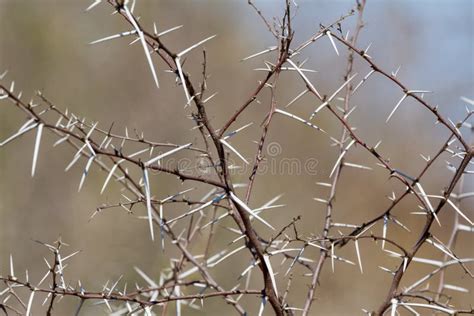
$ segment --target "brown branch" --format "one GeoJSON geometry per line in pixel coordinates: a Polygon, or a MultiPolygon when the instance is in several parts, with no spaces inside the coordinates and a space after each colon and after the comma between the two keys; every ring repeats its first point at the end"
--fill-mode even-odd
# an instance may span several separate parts
{"type": "MultiPolygon", "coordinates": [[[[408,267],[413,258],[421,247],[430,236],[430,229],[435,218],[431,213],[428,217],[424,227],[420,233],[417,242],[415,243],[407,257],[407,263],[400,265],[395,274],[386,298],[379,308],[377,310],[374,315],[378,316],[383,314],[390,305],[391,300],[397,295],[396,292],[406,269],[403,267],[408,267]]],[[[465,156],[452,179],[447,190],[443,194],[445,198],[441,200],[435,210],[435,214],[438,214],[446,203],[453,190],[472,158],[474,153],[474,150],[470,150],[465,156]]]]}
{"type": "Polygon", "coordinates": [[[405,85],[394,76],[385,71],[375,64],[369,56],[362,50],[357,49],[354,45],[343,38],[337,35],[333,34],[332,36],[364,59],[371,67],[375,72],[379,73],[388,79],[396,85],[402,90],[404,94],[411,97],[417,101],[421,104],[433,114],[439,122],[447,128],[458,140],[463,146],[466,151],[471,150],[469,145],[452,125],[444,118],[440,114],[437,107],[429,105],[426,101],[406,87],[405,85]]]}
{"type": "MultiPolygon", "coordinates": [[[[305,316],[309,314],[314,298],[315,293],[320,277],[323,265],[328,255],[327,250],[321,249],[318,261],[312,272],[312,278],[310,287],[308,291],[303,310],[303,316],[305,316]]],[[[341,159],[337,165],[331,186],[331,190],[329,196],[323,230],[323,238],[327,238],[332,223],[333,203],[335,199],[337,187],[342,171],[344,163],[344,159],[341,159]]],[[[358,17],[355,29],[355,33],[351,41],[352,43],[356,43],[361,30],[363,27],[363,15],[365,4],[365,0],[362,0],[362,2],[358,7],[358,17]]],[[[349,51],[346,69],[346,73],[344,77],[344,82],[348,79],[352,73],[353,69],[353,53],[349,51]]],[[[344,103],[344,110],[346,114],[349,110],[350,102],[350,98],[352,90],[352,86],[350,83],[346,88],[344,103]]],[[[343,126],[341,136],[339,142],[339,155],[343,154],[344,150],[344,141],[347,139],[348,129],[343,126]]],[[[327,248],[325,244],[321,243],[322,248],[327,248]]]]}
{"type": "MultiPolygon", "coordinates": [[[[24,282],[10,276],[6,277],[0,277],[2,281],[19,285],[29,289],[31,291],[46,293],[55,296],[71,296],[79,298],[83,300],[105,300],[135,303],[145,306],[150,306],[157,305],[173,301],[200,299],[204,299],[221,296],[229,296],[245,294],[246,295],[261,295],[261,290],[242,290],[222,291],[200,294],[196,294],[177,296],[170,296],[159,299],[149,301],[136,298],[136,294],[128,295],[116,292],[110,293],[99,292],[77,291],[68,289],[56,288],[58,289],[41,288],[37,288],[27,282],[24,282]]],[[[159,291],[164,288],[149,288],[138,291],[142,293],[159,291]]]]}

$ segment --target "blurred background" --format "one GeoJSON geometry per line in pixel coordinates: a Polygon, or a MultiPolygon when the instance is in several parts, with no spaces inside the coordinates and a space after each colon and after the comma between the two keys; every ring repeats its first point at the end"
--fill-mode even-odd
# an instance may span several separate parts
{"type": "MultiPolygon", "coordinates": [[[[22,90],[26,102],[39,89],[59,107],[85,117],[105,129],[114,121],[116,133],[137,129],[154,141],[182,144],[190,142],[203,146],[191,120],[182,89],[158,58],[154,58],[161,86],[160,91],[155,88],[141,45],[130,45],[131,37],[88,46],[90,41],[131,29],[120,16],[112,15],[112,6],[102,4],[85,14],[89,1],[27,0],[0,0],[0,73],[9,70],[5,84],[15,81],[17,91],[22,90]]],[[[69,245],[64,254],[82,250],[70,263],[65,275],[73,285],[79,278],[86,290],[100,290],[105,282],[123,276],[123,282],[145,284],[134,270],[134,265],[156,279],[161,269],[169,266],[169,256],[176,255],[170,245],[165,256],[158,244],[151,242],[146,221],[136,218],[146,212],[139,207],[132,216],[119,208],[105,211],[89,221],[91,214],[101,204],[120,202],[119,185],[113,184],[100,196],[100,190],[106,175],[96,168],[92,169],[81,192],[77,190],[85,161],[81,161],[65,174],[64,170],[75,152],[66,146],[52,147],[57,137],[45,132],[34,179],[30,175],[34,132],[0,149],[0,274],[7,274],[11,253],[18,276],[28,269],[31,282],[37,282],[47,270],[42,257],[50,258],[48,251],[32,240],[52,242],[60,238],[69,245]]],[[[472,1],[369,1],[364,14],[366,25],[361,34],[357,47],[364,48],[371,44],[369,53],[377,64],[388,71],[394,71],[400,66],[398,78],[412,89],[432,90],[424,97],[455,122],[463,118],[466,104],[460,100],[461,95],[473,99],[474,73],[473,19],[474,5],[472,1]]],[[[241,59],[276,43],[247,1],[189,0],[150,1],[138,0],[135,11],[147,29],[152,30],[154,21],[163,30],[183,24],[183,28],[166,36],[163,41],[176,52],[213,34],[219,35],[205,44],[208,59],[209,93],[219,92],[207,106],[213,126],[220,127],[251,94],[265,73],[253,70],[276,58],[270,54],[243,63],[241,59]]],[[[277,152],[263,150],[269,160],[278,164],[285,159],[313,162],[310,172],[265,172],[257,177],[250,207],[257,207],[283,193],[278,203],[287,205],[264,216],[278,227],[282,227],[300,214],[304,219],[298,223],[300,233],[306,236],[321,233],[325,207],[312,198],[326,198],[330,191],[315,182],[329,182],[329,175],[338,154],[329,137],[286,117],[276,116],[270,126],[267,143],[276,146],[277,152]]],[[[375,75],[353,96],[352,104],[359,106],[349,119],[361,138],[373,146],[381,139],[380,151],[398,169],[415,177],[426,163],[419,155],[433,156],[449,135],[427,110],[411,100],[404,101],[387,125],[384,121],[402,95],[401,91],[385,79],[375,75]]],[[[355,315],[376,308],[385,297],[391,276],[377,267],[395,268],[399,261],[387,257],[374,242],[361,243],[365,274],[360,274],[357,267],[336,262],[336,273],[332,274],[330,264],[325,266],[313,311],[313,315],[355,315]]],[[[372,171],[346,168],[343,172],[335,204],[334,218],[336,222],[359,224],[380,213],[391,203],[386,196],[403,193],[404,187],[394,180],[362,148],[354,148],[347,157],[347,161],[372,167],[372,171]]],[[[337,43],[341,56],[337,56],[327,38],[323,38],[304,51],[299,60],[309,59],[304,66],[319,72],[307,75],[322,94],[331,95],[343,82],[347,51],[337,43]]],[[[298,1],[299,8],[294,20],[295,44],[299,44],[319,30],[319,24],[328,25],[355,6],[353,1],[318,1],[298,1]]],[[[249,161],[254,158],[263,120],[269,108],[269,91],[265,91],[233,125],[232,129],[254,122],[251,126],[230,141],[249,161]]],[[[159,199],[189,187],[198,187],[189,196],[199,198],[210,188],[193,183],[183,183],[164,174],[152,177],[152,191],[159,199]]],[[[237,277],[251,260],[246,253],[234,257],[211,272],[227,289],[237,284],[237,277]]],[[[445,166],[450,157],[445,154],[427,174],[422,183],[428,194],[440,194],[453,175],[445,166]]],[[[0,140],[12,135],[24,121],[24,116],[9,101],[0,101],[0,140]]],[[[278,84],[277,103],[281,109],[305,88],[295,73],[283,73],[278,84]]],[[[415,199],[409,197],[396,208],[395,215],[415,233],[423,226],[423,218],[408,213],[418,210],[415,199]]],[[[294,270],[295,282],[289,303],[302,307],[310,279],[301,275],[306,271],[298,268],[294,270]]],[[[323,111],[313,122],[337,139],[342,128],[330,113],[323,111]]],[[[320,103],[307,95],[286,110],[305,119],[320,103]]],[[[185,315],[220,315],[229,308],[221,298],[208,300],[204,311],[184,310],[185,315]]],[[[187,59],[185,67],[196,85],[201,79],[202,53],[197,49],[187,59]]],[[[447,243],[453,219],[452,209],[445,208],[439,217],[444,226],[432,230],[437,237],[447,243]]],[[[449,283],[474,290],[473,281],[457,266],[448,272],[449,283]]],[[[255,2],[269,20],[283,13],[283,0],[255,2]]],[[[461,257],[473,257],[472,236],[461,234],[455,250],[461,257]]],[[[431,266],[414,263],[401,284],[406,285],[432,270],[431,266]]],[[[416,239],[416,233],[406,234],[399,227],[390,226],[388,235],[409,247],[416,239]]],[[[221,226],[217,231],[219,238],[210,253],[215,253],[236,237],[221,226]]],[[[55,315],[69,315],[79,301],[68,297],[56,305],[55,315]]],[[[452,292],[453,303],[465,307],[472,302],[472,294],[452,292]]],[[[356,83],[370,71],[367,65],[355,58],[356,83]]],[[[242,302],[252,316],[256,313],[260,299],[253,297],[242,302]]],[[[107,307],[95,307],[88,303],[83,310],[83,315],[102,315],[107,307]]],[[[441,259],[440,252],[423,246],[420,257],[441,259]]],[[[352,245],[337,253],[353,261],[357,260],[352,245]]],[[[461,205],[468,216],[474,217],[472,198],[461,205]]],[[[173,217],[188,209],[183,206],[166,209],[167,215],[173,217]]],[[[235,172],[234,182],[246,182],[249,173],[235,172]]],[[[356,18],[344,20],[343,30],[353,29],[356,18]]],[[[472,179],[466,178],[463,191],[473,191],[472,179]]],[[[254,273],[252,283],[254,288],[261,282],[259,273],[254,273]]],[[[256,222],[264,237],[272,236],[265,227],[256,222]]],[[[315,259],[319,253],[311,249],[304,256],[315,259]]],[[[472,145],[472,132],[462,129],[466,138],[472,145]]],[[[289,266],[287,262],[277,269],[282,275],[289,266]]],[[[205,246],[204,234],[195,251],[205,246]]],[[[372,231],[380,235],[382,229],[378,224],[372,231]]],[[[43,310],[38,299],[36,310],[43,310]]],[[[243,163],[234,156],[236,165],[243,163]]]]}

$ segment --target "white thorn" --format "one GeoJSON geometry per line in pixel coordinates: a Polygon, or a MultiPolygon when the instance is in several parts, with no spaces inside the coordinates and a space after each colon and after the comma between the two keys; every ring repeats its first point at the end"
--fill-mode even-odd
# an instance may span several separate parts
{"type": "Polygon", "coordinates": [[[143,170],[145,186],[146,200],[147,210],[147,214],[149,225],[150,232],[152,241],[154,241],[153,219],[152,216],[151,195],[151,193],[149,179],[147,170],[146,166],[143,170]]]}
{"type": "Polygon", "coordinates": [[[409,95],[405,94],[403,96],[396,105],[391,112],[386,120],[386,123],[388,123],[388,122],[392,116],[398,108],[399,106],[405,99],[405,98],[409,95]]]}
{"type": "Polygon", "coordinates": [[[339,53],[336,45],[330,31],[327,31],[326,34],[328,35],[328,39],[329,38],[332,45],[338,57],[339,55],[339,53]]]}
{"type": "Polygon", "coordinates": [[[40,145],[42,133],[44,125],[42,123],[38,125],[37,132],[34,149],[32,165],[31,174],[32,178],[34,176],[37,163],[37,161],[40,145]]]}
{"type": "Polygon", "coordinates": [[[218,35],[213,35],[193,45],[177,54],[178,59],[179,58],[185,54],[189,52],[193,49],[212,39],[218,35]]]}

